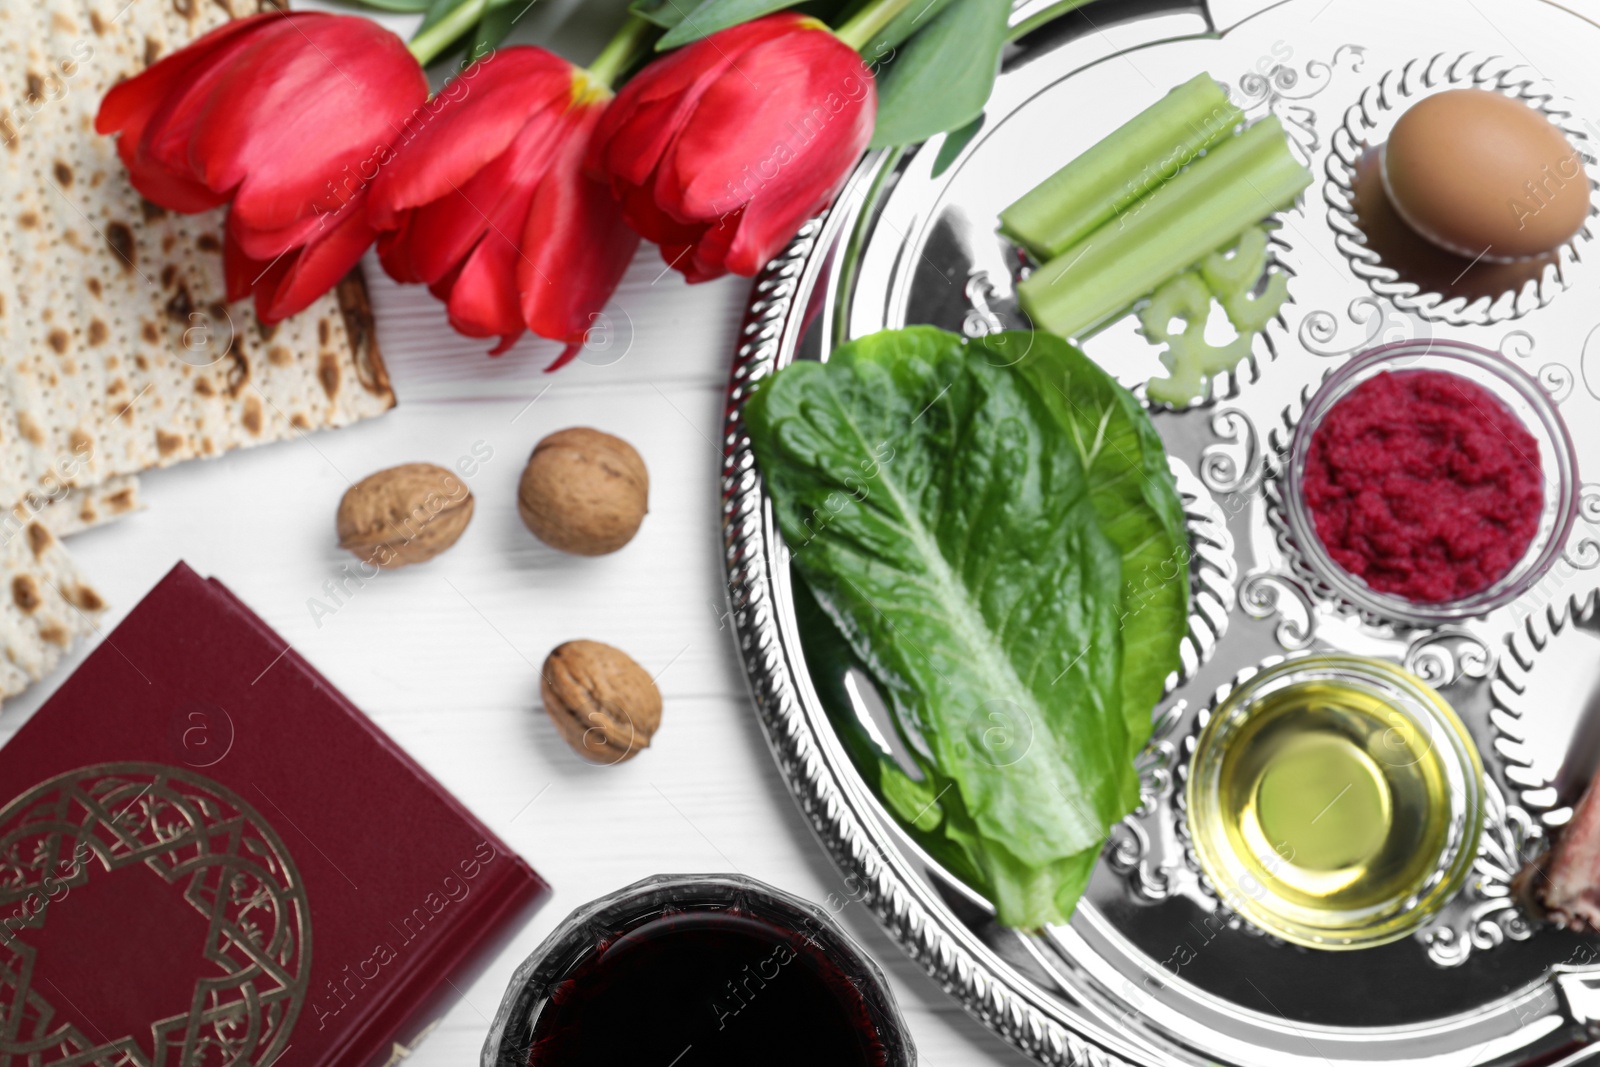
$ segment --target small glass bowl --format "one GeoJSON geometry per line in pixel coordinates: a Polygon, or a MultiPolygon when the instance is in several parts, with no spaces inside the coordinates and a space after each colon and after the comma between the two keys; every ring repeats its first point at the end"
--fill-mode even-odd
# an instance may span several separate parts
{"type": "Polygon", "coordinates": [[[1579,502],[1577,460],[1572,440],[1553,401],[1537,381],[1497,353],[1463,343],[1436,339],[1405,341],[1376,348],[1354,358],[1327,378],[1295,425],[1283,479],[1283,509],[1290,536],[1313,574],[1343,601],[1370,615],[1415,626],[1430,626],[1482,616],[1517,599],[1536,584],[1560,556],[1577,517],[1579,502]],[[1428,604],[1377,591],[1333,560],[1317,533],[1313,516],[1302,489],[1312,438],[1331,409],[1359,385],[1383,371],[1428,370],[1452,373],[1490,391],[1526,428],[1538,443],[1540,465],[1544,480],[1544,503],[1537,531],[1522,559],[1506,574],[1486,589],[1459,599],[1428,604]]]}
{"type": "Polygon", "coordinates": [[[1259,929],[1291,943],[1317,949],[1347,950],[1371,947],[1398,940],[1419,928],[1463,887],[1477,857],[1483,825],[1483,767],[1474,741],[1449,705],[1424,681],[1388,661],[1338,654],[1300,654],[1267,667],[1235,687],[1206,717],[1195,745],[1184,796],[1187,831],[1200,870],[1226,906],[1259,929]],[[1437,768],[1448,793],[1448,810],[1435,861],[1425,865],[1426,874],[1388,897],[1339,911],[1310,907],[1287,898],[1256,877],[1241,858],[1227,831],[1223,787],[1224,758],[1270,696],[1308,683],[1331,685],[1373,696],[1385,705],[1391,725],[1383,740],[1401,730],[1426,743],[1425,753],[1438,752],[1437,768]]]}
{"type": "Polygon", "coordinates": [[[819,947],[862,996],[885,1053],[885,1067],[917,1067],[916,1051],[882,971],[840,928],[825,909],[754,879],[734,874],[655,875],[575,909],[516,970],[490,1029],[481,1057],[481,1067],[527,1067],[539,1018],[551,991],[583,962],[630,930],[661,917],[664,912],[733,911],[794,931],[819,947]]]}

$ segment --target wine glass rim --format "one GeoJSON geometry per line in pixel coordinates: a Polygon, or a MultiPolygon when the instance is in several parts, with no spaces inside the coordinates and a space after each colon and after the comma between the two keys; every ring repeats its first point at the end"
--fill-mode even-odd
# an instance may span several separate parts
{"type": "Polygon", "coordinates": [[[718,910],[737,903],[759,903],[756,917],[783,923],[808,940],[821,939],[835,963],[862,995],[883,1047],[887,1067],[915,1067],[916,1055],[909,1031],[889,983],[880,967],[824,907],[749,876],[731,873],[688,873],[652,875],[574,908],[516,969],[484,1045],[481,1067],[525,1067],[538,1015],[552,985],[603,948],[597,932],[624,933],[666,914],[718,910]]]}

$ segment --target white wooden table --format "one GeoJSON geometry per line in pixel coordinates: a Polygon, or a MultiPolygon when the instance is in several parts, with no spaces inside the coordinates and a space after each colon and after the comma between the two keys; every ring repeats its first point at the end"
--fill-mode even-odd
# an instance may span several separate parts
{"type": "MultiPolygon", "coordinates": [[[[617,328],[612,345],[552,375],[541,373],[558,346],[527,340],[499,360],[447,328],[442,308],[419,287],[398,288],[367,261],[382,345],[400,402],[393,413],[360,426],[149,474],[144,483],[147,511],[72,538],[69,547],[112,605],[107,631],[179,560],[223,581],[552,883],[557,895],[464,994],[408,1062],[419,1067],[457,1067],[474,1062],[512,971],[569,910],[654,872],[739,871],[817,901],[846,888],[787,793],[760,733],[726,625],[718,511],[718,432],[729,359],[749,283],[737,278],[689,288],[646,246],[610,306],[617,328]],[[544,547],[523,528],[514,506],[518,478],[534,442],[556,428],[590,425],[626,438],[642,453],[651,473],[650,513],[634,543],[611,557],[581,560],[544,547]],[[454,549],[425,565],[382,574],[337,605],[323,589],[352,559],[334,544],[334,509],[351,480],[404,461],[453,464],[480,441],[494,453],[469,483],[478,505],[471,525],[454,549]],[[619,767],[589,766],[568,750],[538,704],[538,666],[552,646],[582,636],[618,645],[658,677],[665,701],[663,724],[651,749],[619,767]]],[[[841,919],[890,975],[925,1064],[935,1067],[1026,1062],[968,1016],[901,953],[858,902],[841,919]]],[[[0,744],[7,740],[84,656],[81,648],[59,671],[0,713],[0,744]]]]}

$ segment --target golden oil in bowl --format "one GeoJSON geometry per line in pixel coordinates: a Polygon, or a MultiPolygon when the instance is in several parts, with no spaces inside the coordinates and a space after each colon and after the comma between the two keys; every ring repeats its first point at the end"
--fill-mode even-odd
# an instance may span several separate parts
{"type": "Polygon", "coordinates": [[[1320,948],[1353,948],[1393,941],[1418,927],[1460,888],[1476,854],[1481,825],[1481,765],[1469,736],[1447,704],[1425,683],[1390,663],[1356,656],[1298,657],[1262,671],[1240,686],[1213,711],[1198,739],[1186,797],[1190,832],[1202,871],[1228,906],[1259,927],[1288,941],[1320,948]]]}

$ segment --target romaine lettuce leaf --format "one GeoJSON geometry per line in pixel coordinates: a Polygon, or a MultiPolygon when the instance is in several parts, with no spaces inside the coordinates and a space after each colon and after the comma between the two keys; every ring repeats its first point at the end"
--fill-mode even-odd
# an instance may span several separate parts
{"type": "MultiPolygon", "coordinates": [[[[1177,667],[1189,611],[1189,543],[1182,504],[1171,475],[1164,446],[1139,401],[1072,344],[1049,334],[1031,335],[1031,348],[1016,367],[1035,387],[1077,446],[1099,526],[1121,554],[1122,594],[1119,615],[1123,649],[1121,689],[1132,755],[1141,750],[1151,734],[1154,709],[1162,697],[1167,676],[1177,667]]],[[[1017,350],[1016,342],[992,345],[1000,353],[1017,350]]]]}
{"type": "Polygon", "coordinates": [[[974,836],[1002,923],[1029,927],[1069,915],[1107,833],[1138,801],[1122,680],[1122,563],[1117,546],[1100,529],[1080,443],[1027,377],[943,330],[913,328],[861,339],[837,351],[827,364],[796,363],[762,385],[745,409],[746,423],[796,568],[881,686],[911,749],[922,754],[964,824],[947,829],[974,836]]]}

